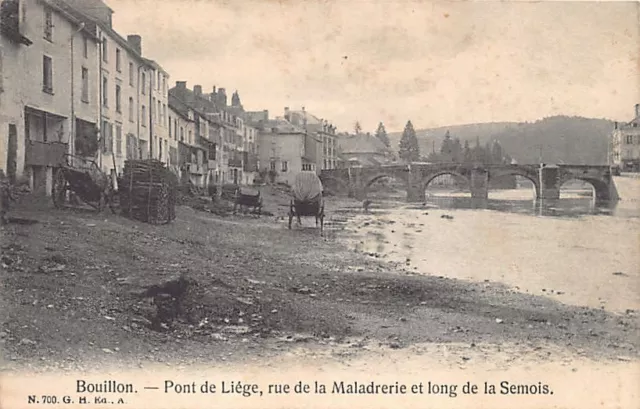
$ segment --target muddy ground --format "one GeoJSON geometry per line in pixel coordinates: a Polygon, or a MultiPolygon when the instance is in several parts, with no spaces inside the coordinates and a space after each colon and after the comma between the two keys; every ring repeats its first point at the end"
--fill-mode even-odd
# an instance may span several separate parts
{"type": "Polygon", "coordinates": [[[340,224],[349,218],[349,211],[337,212],[347,203],[330,197],[327,202],[328,226],[322,238],[309,217],[301,228],[286,229],[286,199],[279,192],[269,192],[269,216],[221,215],[182,206],[177,209],[177,219],[169,225],[153,226],[103,212],[52,209],[49,204],[26,201],[11,216],[35,221],[2,226],[0,236],[2,248],[0,270],[2,303],[0,341],[4,355],[3,369],[83,369],[101,362],[119,361],[126,365],[154,362],[190,364],[264,358],[279,355],[303,343],[306,348],[324,349],[338,345],[356,349],[374,345],[379,348],[402,349],[412,345],[429,343],[466,345],[471,351],[481,345],[516,344],[545,360],[545,349],[550,346],[596,360],[636,360],[640,345],[640,321],[635,310],[616,315],[597,309],[568,306],[546,298],[518,293],[492,282],[470,282],[413,274],[406,265],[395,265],[348,249],[338,240],[340,224]]]}

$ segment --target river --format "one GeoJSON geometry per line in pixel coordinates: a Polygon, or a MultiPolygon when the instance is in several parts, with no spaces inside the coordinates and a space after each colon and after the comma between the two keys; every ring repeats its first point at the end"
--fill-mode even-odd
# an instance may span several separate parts
{"type": "Polygon", "coordinates": [[[531,189],[521,189],[491,191],[488,201],[473,200],[464,193],[428,194],[426,202],[421,204],[408,204],[397,197],[374,198],[371,213],[365,214],[361,209],[337,209],[333,224],[342,224],[344,230],[337,235],[350,248],[390,262],[414,273],[434,275],[466,280],[500,282],[517,291],[553,298],[563,303],[604,309],[613,312],[640,309],[640,177],[626,175],[614,179],[622,200],[613,206],[596,204],[580,186],[561,191],[561,200],[541,204],[534,200],[531,189]],[[350,215],[346,218],[339,218],[340,211],[350,215]]]}

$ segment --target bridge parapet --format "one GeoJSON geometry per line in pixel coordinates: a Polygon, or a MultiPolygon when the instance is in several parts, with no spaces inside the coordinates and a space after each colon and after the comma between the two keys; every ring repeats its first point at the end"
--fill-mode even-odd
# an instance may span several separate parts
{"type": "Polygon", "coordinates": [[[558,199],[561,185],[571,179],[583,180],[591,184],[594,188],[598,200],[618,200],[618,196],[609,166],[603,165],[577,165],[565,164],[557,165],[521,164],[488,165],[455,163],[413,163],[406,165],[386,165],[374,167],[357,167],[345,169],[326,170],[322,171],[320,177],[324,185],[348,191],[351,197],[364,198],[370,185],[376,181],[385,177],[403,181],[407,187],[407,201],[424,201],[426,188],[430,181],[441,175],[450,174],[467,182],[473,198],[488,198],[489,181],[506,176],[520,176],[528,179],[534,184],[537,199],[558,199]]]}

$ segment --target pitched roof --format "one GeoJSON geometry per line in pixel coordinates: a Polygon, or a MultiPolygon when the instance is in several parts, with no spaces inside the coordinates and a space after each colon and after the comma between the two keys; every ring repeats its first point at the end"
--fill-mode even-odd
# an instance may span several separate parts
{"type": "Polygon", "coordinates": [[[340,149],[344,154],[355,153],[385,153],[388,149],[380,139],[372,135],[362,134],[358,134],[356,135],[340,135],[337,140],[340,149]]]}
{"type": "Polygon", "coordinates": [[[271,130],[275,128],[280,133],[298,133],[303,134],[306,132],[300,126],[295,125],[281,117],[275,117],[277,118],[268,120],[264,123],[263,128],[271,130]]]}

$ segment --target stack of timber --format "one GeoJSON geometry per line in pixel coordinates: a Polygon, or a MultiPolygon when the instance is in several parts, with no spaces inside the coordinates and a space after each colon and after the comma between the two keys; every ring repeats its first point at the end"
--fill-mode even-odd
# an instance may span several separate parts
{"type": "Polygon", "coordinates": [[[176,197],[178,181],[176,176],[161,162],[156,160],[127,160],[124,167],[123,176],[119,183],[120,207],[123,215],[129,218],[153,224],[166,224],[175,219],[175,213],[176,197]]]}

